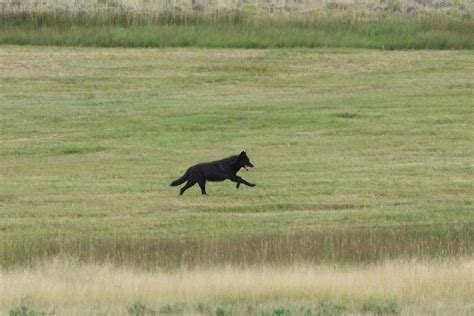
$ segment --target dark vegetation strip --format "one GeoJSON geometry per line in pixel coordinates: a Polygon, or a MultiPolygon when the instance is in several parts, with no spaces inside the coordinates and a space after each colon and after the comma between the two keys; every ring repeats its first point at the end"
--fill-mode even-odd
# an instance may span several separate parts
{"type": "Polygon", "coordinates": [[[302,262],[340,264],[370,263],[390,259],[412,259],[458,257],[474,255],[474,228],[466,224],[454,225],[410,226],[350,229],[339,229],[327,231],[310,231],[291,234],[277,234],[258,236],[238,236],[222,238],[145,239],[141,238],[82,240],[45,239],[5,241],[0,249],[1,266],[6,267],[34,264],[39,261],[58,256],[73,257],[85,262],[101,263],[108,262],[120,265],[150,269],[158,268],[167,269],[218,265],[222,264],[247,265],[273,264],[282,265],[302,262]]]}
{"type": "Polygon", "coordinates": [[[384,15],[365,18],[348,14],[280,17],[282,18],[246,16],[242,13],[200,16],[158,15],[134,14],[123,12],[92,14],[79,14],[55,12],[35,13],[5,13],[0,13],[0,44],[110,47],[166,47],[255,48],[332,47],[390,49],[474,49],[474,20],[469,16],[455,16],[439,14],[416,16],[398,16],[384,15]]]}

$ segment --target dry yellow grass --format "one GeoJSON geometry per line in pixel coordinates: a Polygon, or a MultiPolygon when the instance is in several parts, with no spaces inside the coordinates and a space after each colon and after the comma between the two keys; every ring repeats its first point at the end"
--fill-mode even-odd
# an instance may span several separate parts
{"type": "Polygon", "coordinates": [[[273,14],[306,13],[314,11],[329,9],[339,11],[352,10],[376,13],[383,11],[391,12],[396,11],[407,12],[432,10],[443,11],[453,9],[472,10],[474,4],[469,0],[459,0],[443,1],[441,6],[439,1],[389,0],[366,0],[362,1],[350,0],[231,0],[156,0],[152,1],[144,0],[77,0],[73,1],[55,0],[0,0],[0,7],[3,12],[49,12],[59,10],[72,13],[79,12],[96,13],[97,10],[123,10],[135,13],[141,13],[152,12],[157,13],[164,12],[187,13],[193,12],[204,13],[211,13],[229,10],[236,10],[246,13],[269,13],[273,14]]]}
{"type": "Polygon", "coordinates": [[[310,305],[322,300],[344,304],[354,310],[371,300],[381,301],[394,300],[406,312],[427,308],[431,311],[448,306],[457,306],[455,311],[468,311],[474,305],[474,259],[468,259],[445,262],[387,262],[375,265],[354,267],[340,267],[301,265],[282,267],[215,267],[167,272],[148,272],[104,265],[87,264],[58,259],[30,268],[0,271],[0,312],[5,312],[14,306],[24,304],[45,310],[54,310],[63,313],[87,313],[82,307],[87,306],[87,310],[118,313],[127,311],[127,306],[135,302],[154,307],[164,303],[181,303],[191,306],[201,303],[208,304],[298,304],[310,305]]]}

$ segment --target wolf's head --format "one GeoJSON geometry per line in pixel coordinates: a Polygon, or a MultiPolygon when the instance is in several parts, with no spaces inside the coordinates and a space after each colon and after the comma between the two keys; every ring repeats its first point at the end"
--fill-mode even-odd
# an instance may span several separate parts
{"type": "Polygon", "coordinates": [[[239,167],[244,168],[247,170],[247,167],[249,167],[253,168],[254,166],[250,161],[245,151],[243,151],[239,154],[238,159],[238,161],[239,167]]]}

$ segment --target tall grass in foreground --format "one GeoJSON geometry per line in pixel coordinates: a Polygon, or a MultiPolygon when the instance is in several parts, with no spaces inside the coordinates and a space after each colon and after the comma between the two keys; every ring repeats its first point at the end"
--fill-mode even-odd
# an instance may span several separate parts
{"type": "Polygon", "coordinates": [[[5,2],[0,13],[0,44],[118,47],[207,47],[262,48],[299,47],[339,47],[397,49],[474,49],[474,38],[471,31],[474,27],[472,16],[473,6],[471,2],[450,2],[441,8],[429,2],[425,5],[404,1],[370,1],[360,4],[345,2],[296,2],[285,1],[285,5],[278,1],[260,2],[244,4],[238,1],[208,3],[182,2],[173,6],[168,3],[132,2],[126,1],[103,1],[77,1],[76,6],[61,5],[57,2],[27,3],[5,2]]]}
{"type": "Polygon", "coordinates": [[[290,234],[272,234],[252,236],[238,236],[223,238],[134,238],[121,238],[72,240],[54,239],[14,240],[0,244],[0,267],[30,266],[55,256],[73,257],[83,262],[105,262],[137,268],[173,270],[184,267],[191,268],[229,264],[241,266],[284,265],[300,262],[323,264],[333,263],[340,264],[355,264],[380,262],[390,259],[432,259],[474,256],[474,230],[470,224],[453,226],[449,225],[436,225],[424,227],[419,226],[347,229],[336,229],[321,231],[309,231],[290,234]]]}
{"type": "Polygon", "coordinates": [[[0,270],[0,311],[4,312],[22,305],[36,310],[49,311],[53,309],[62,314],[112,313],[119,314],[140,310],[178,312],[219,315],[217,308],[229,311],[233,314],[249,314],[270,308],[287,310],[287,315],[295,310],[298,315],[325,307],[340,312],[367,312],[377,314],[418,313],[422,312],[461,313],[472,312],[474,293],[474,259],[443,262],[387,262],[375,265],[350,267],[295,265],[279,267],[265,266],[250,268],[220,267],[170,272],[146,272],[115,267],[108,264],[102,265],[91,264],[85,265],[72,261],[55,259],[28,269],[0,270]]]}

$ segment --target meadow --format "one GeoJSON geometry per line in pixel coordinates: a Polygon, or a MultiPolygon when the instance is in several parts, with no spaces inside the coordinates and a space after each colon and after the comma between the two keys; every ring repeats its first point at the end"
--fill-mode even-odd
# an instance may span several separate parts
{"type": "Polygon", "coordinates": [[[474,301],[472,256],[474,245],[472,114],[474,59],[473,51],[394,51],[347,49],[213,49],[191,48],[146,49],[12,46],[0,46],[0,149],[0,311],[14,315],[31,312],[68,314],[105,313],[144,315],[164,313],[213,315],[252,314],[258,315],[471,313],[474,301]],[[208,184],[208,197],[194,187],[183,196],[168,184],[182,174],[189,165],[237,154],[244,148],[256,167],[240,174],[258,186],[237,188],[230,182],[208,184]]]}

